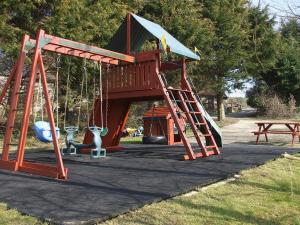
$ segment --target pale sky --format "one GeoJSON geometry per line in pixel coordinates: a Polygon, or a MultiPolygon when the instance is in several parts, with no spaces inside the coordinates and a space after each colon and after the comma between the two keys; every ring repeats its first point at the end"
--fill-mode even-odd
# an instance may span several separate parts
{"type": "MultiPolygon", "coordinates": [[[[276,16],[277,20],[278,23],[284,18],[287,16],[291,16],[292,14],[290,8],[296,13],[300,16],[300,0],[251,0],[253,4],[254,5],[258,5],[259,1],[262,7],[268,5],[271,13],[276,16]]],[[[228,95],[231,97],[245,97],[245,94],[246,90],[251,88],[252,84],[247,83],[244,90],[234,90],[233,92],[228,95]]],[[[277,24],[277,28],[278,26],[279,24],[277,24]]]]}
{"type": "Polygon", "coordinates": [[[300,0],[251,0],[251,1],[254,5],[258,5],[259,1],[262,7],[268,5],[269,8],[272,13],[277,17],[277,21],[279,22],[281,18],[285,18],[287,16],[292,16],[293,12],[299,15],[300,13],[300,0]]]}

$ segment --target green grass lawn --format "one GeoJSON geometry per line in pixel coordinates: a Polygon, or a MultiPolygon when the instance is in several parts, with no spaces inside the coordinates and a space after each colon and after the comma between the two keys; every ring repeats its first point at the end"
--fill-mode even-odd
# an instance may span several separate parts
{"type": "MultiPolygon", "coordinates": [[[[47,223],[39,221],[39,220],[33,217],[22,215],[17,211],[12,209],[11,210],[7,210],[7,208],[5,204],[0,204],[0,224],[3,225],[48,225],[47,223]]],[[[31,203],[34,204],[34,203],[35,202],[31,203]]]]}
{"type": "MultiPolygon", "coordinates": [[[[174,225],[225,224],[280,224],[285,225],[296,224],[300,224],[300,161],[294,161],[282,158],[258,167],[240,172],[240,178],[232,182],[219,186],[213,185],[205,189],[199,189],[193,195],[189,196],[182,195],[162,202],[152,204],[126,214],[117,217],[104,223],[106,225],[148,225],[152,224],[163,225],[176,224],[174,225]]],[[[32,217],[22,215],[14,210],[7,210],[5,204],[0,204],[0,225],[22,225],[45,224],[32,217]]]]}
{"type": "Polygon", "coordinates": [[[123,144],[142,144],[142,137],[132,137],[128,136],[130,137],[125,137],[121,138],[120,142],[121,146],[123,144]]]}

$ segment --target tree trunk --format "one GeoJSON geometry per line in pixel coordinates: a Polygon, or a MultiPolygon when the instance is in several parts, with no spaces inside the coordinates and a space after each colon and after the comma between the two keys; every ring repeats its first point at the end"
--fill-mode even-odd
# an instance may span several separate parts
{"type": "Polygon", "coordinates": [[[218,121],[221,121],[225,119],[225,112],[223,99],[224,95],[223,93],[218,93],[217,96],[217,107],[218,121]]]}

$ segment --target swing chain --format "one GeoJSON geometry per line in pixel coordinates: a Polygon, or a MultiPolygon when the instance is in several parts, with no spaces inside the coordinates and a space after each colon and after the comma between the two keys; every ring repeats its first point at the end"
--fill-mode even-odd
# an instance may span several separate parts
{"type": "Polygon", "coordinates": [[[61,54],[58,54],[57,60],[56,63],[56,68],[59,69],[60,67],[61,58],[61,54]]]}
{"type": "Polygon", "coordinates": [[[102,78],[102,61],[100,60],[98,64],[99,66],[99,90],[100,102],[100,106],[101,108],[100,107],[101,119],[101,126],[104,127],[103,120],[103,93],[102,78]]]}
{"type": "Polygon", "coordinates": [[[34,118],[34,124],[36,121],[38,105],[40,103],[41,116],[41,120],[44,121],[44,117],[43,113],[44,115],[43,104],[43,94],[41,81],[41,77],[39,77],[38,86],[37,95],[35,103],[34,118]]]}
{"type": "Polygon", "coordinates": [[[69,90],[70,74],[71,61],[69,59],[68,62],[67,77],[67,82],[66,86],[67,84],[66,90],[66,94],[65,99],[66,97],[64,108],[64,130],[66,127],[66,122],[67,112],[68,102],[69,90]]]}
{"type": "Polygon", "coordinates": [[[108,87],[109,83],[108,79],[110,70],[110,64],[108,64],[107,67],[106,82],[106,91],[105,95],[106,93],[105,99],[106,97],[106,111],[105,118],[106,116],[105,121],[105,127],[108,127],[108,110],[109,112],[108,107],[108,87]]]}
{"type": "Polygon", "coordinates": [[[89,128],[90,126],[89,110],[89,103],[88,88],[88,81],[87,68],[86,64],[87,66],[86,57],[84,60],[84,69],[85,85],[85,90],[86,100],[86,104],[87,120],[87,124],[89,128]]]}
{"type": "MultiPolygon", "coordinates": [[[[83,95],[84,78],[84,75],[82,75],[81,85],[80,94],[79,108],[78,113],[77,127],[80,128],[80,122],[81,110],[83,95]]],[[[84,63],[84,68],[85,66],[85,61],[84,63]]],[[[85,68],[84,69],[85,71],[85,68]]]]}
{"type": "Polygon", "coordinates": [[[59,87],[58,81],[59,77],[59,69],[61,68],[60,66],[61,58],[61,54],[58,54],[56,61],[56,71],[55,84],[53,100],[53,113],[56,109],[56,126],[59,127],[59,101],[58,97],[59,87]],[[55,97],[56,99],[56,104],[54,108],[55,97]]]}

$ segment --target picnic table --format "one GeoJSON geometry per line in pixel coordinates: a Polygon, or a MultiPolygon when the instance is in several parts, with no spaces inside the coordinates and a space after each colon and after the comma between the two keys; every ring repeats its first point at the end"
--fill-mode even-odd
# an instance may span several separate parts
{"type": "Polygon", "coordinates": [[[266,142],[268,142],[268,134],[287,134],[292,136],[292,144],[294,144],[295,135],[296,136],[298,136],[300,143],[300,133],[299,129],[300,123],[295,121],[278,121],[274,120],[276,121],[265,121],[255,122],[255,125],[256,123],[258,127],[258,131],[251,132],[255,135],[257,135],[256,142],[257,145],[259,142],[260,135],[264,135],[265,137],[266,142]],[[288,129],[273,130],[269,129],[274,125],[281,125],[288,128],[288,129]]]}

